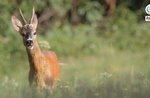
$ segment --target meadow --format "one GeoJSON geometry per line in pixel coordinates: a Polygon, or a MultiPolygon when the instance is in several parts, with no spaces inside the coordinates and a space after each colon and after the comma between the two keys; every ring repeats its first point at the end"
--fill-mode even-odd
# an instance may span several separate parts
{"type": "MultiPolygon", "coordinates": [[[[54,98],[149,98],[150,94],[150,51],[149,53],[150,47],[149,43],[150,41],[150,34],[149,29],[150,25],[149,23],[139,19],[139,16],[134,12],[123,6],[119,6],[116,10],[116,12],[113,16],[109,17],[105,17],[101,16],[102,12],[96,16],[89,16],[89,22],[81,23],[77,26],[73,26],[66,20],[61,27],[59,21],[55,21],[46,32],[46,34],[43,34],[38,31],[38,40],[41,47],[42,51],[52,50],[56,52],[59,58],[61,65],[61,74],[60,81],[58,81],[51,97],[54,98]],[[97,17],[101,17],[98,22],[97,17]]],[[[15,8],[11,9],[6,3],[4,3],[0,13],[2,13],[0,17],[1,22],[0,25],[0,98],[33,98],[32,91],[29,86],[28,82],[28,78],[29,66],[26,51],[24,46],[22,42],[21,36],[13,29],[10,18],[15,8]]],[[[24,12],[33,7],[25,8],[26,2],[22,7],[24,12]]],[[[38,94],[37,98],[44,98],[44,95],[38,94]]]]}

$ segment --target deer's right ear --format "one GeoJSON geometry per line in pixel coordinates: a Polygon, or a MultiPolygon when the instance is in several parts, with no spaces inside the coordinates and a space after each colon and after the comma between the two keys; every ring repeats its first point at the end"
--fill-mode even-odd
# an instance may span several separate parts
{"type": "Polygon", "coordinates": [[[14,16],[12,16],[11,19],[12,24],[15,29],[15,30],[19,32],[22,27],[22,25],[21,21],[14,16]]]}

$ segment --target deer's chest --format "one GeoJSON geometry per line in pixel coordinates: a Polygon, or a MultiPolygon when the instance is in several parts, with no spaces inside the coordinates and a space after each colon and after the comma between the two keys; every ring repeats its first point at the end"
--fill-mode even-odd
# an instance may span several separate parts
{"type": "Polygon", "coordinates": [[[40,66],[39,64],[37,69],[30,69],[29,79],[30,79],[31,84],[35,84],[41,86],[41,87],[45,87],[47,85],[51,85],[52,84],[51,80],[52,82],[52,78],[51,74],[52,74],[50,70],[50,66],[49,68],[50,64],[49,66],[46,62],[43,62],[40,66]]]}

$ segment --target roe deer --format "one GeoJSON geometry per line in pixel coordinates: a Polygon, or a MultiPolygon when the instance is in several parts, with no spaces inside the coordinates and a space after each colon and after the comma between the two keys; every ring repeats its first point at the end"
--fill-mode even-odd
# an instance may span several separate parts
{"type": "Polygon", "coordinates": [[[39,87],[43,89],[49,89],[53,88],[54,82],[54,81],[59,79],[60,72],[59,63],[58,61],[55,53],[51,51],[44,53],[42,53],[38,44],[36,37],[36,29],[38,24],[38,20],[36,15],[35,12],[34,8],[33,7],[32,14],[32,18],[31,16],[30,22],[27,22],[22,13],[20,9],[20,14],[22,18],[22,21],[21,21],[17,18],[14,16],[11,17],[12,24],[15,29],[15,30],[19,32],[23,39],[24,46],[26,47],[26,51],[27,51],[30,68],[29,75],[29,80],[30,86],[35,86],[39,87]]]}

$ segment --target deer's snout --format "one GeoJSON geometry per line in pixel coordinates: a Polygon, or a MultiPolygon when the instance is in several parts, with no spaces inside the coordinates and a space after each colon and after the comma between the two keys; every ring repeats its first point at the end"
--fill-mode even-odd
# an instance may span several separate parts
{"type": "Polygon", "coordinates": [[[25,35],[23,41],[24,39],[24,44],[28,49],[32,49],[33,47],[33,41],[32,36],[31,36],[28,34],[25,35]]]}
{"type": "Polygon", "coordinates": [[[33,43],[33,40],[31,39],[27,39],[26,42],[27,47],[32,47],[33,43]]]}
{"type": "Polygon", "coordinates": [[[26,43],[28,45],[32,45],[33,44],[33,40],[27,40],[26,43]]]}

